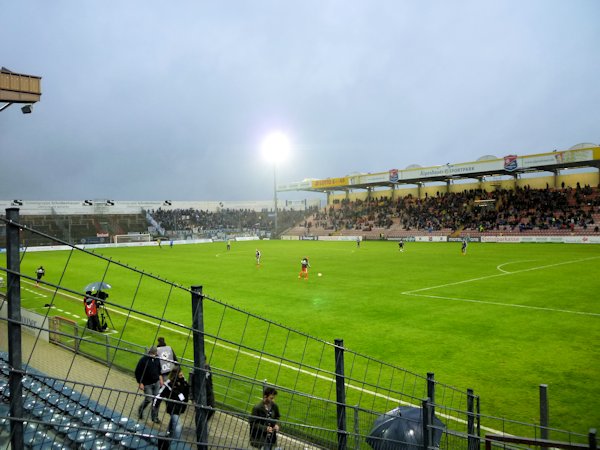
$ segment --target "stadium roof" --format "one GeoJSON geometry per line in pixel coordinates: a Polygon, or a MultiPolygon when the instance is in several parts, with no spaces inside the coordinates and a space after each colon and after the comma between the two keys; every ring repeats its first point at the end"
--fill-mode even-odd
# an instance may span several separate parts
{"type": "Polygon", "coordinates": [[[491,176],[516,176],[523,173],[542,172],[551,172],[556,174],[565,169],[576,168],[600,168],[600,146],[596,144],[582,143],[574,146],[567,150],[555,150],[551,152],[527,155],[509,155],[499,158],[490,155],[473,162],[469,162],[428,167],[410,166],[404,170],[394,169],[379,173],[353,174],[335,178],[317,179],[306,179],[302,181],[277,185],[277,191],[300,191],[323,192],[346,191],[354,189],[365,189],[377,187],[390,187],[406,184],[420,184],[432,182],[447,182],[454,179],[478,179],[491,176]]]}

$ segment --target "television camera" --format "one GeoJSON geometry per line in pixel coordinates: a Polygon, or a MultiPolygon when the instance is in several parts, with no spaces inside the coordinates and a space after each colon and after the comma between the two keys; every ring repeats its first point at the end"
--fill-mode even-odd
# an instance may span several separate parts
{"type": "Polygon", "coordinates": [[[96,303],[98,307],[100,307],[104,306],[104,302],[109,296],[109,294],[103,291],[99,291],[95,294],[96,300],[97,298],[96,303]]]}
{"type": "Polygon", "coordinates": [[[99,291],[94,294],[88,291],[86,299],[86,304],[90,305],[93,301],[95,304],[97,313],[95,314],[96,318],[90,317],[91,321],[88,321],[88,328],[101,332],[106,330],[108,327],[107,318],[114,329],[114,325],[108,311],[105,307],[105,301],[109,296],[109,294],[103,291],[99,291]]]}

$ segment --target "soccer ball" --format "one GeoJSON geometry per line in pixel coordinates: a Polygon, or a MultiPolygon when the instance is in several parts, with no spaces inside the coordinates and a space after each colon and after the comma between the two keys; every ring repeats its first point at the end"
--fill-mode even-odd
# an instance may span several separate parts
{"type": "Polygon", "coordinates": [[[322,273],[319,273],[317,274],[319,278],[320,277],[322,276],[322,273]]]}

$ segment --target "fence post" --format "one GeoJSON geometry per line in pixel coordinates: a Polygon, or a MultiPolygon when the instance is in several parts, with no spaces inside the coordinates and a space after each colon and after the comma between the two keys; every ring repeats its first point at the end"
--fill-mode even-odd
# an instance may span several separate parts
{"type": "Polygon", "coordinates": [[[474,401],[475,397],[472,389],[467,389],[467,420],[468,448],[470,450],[476,450],[480,448],[479,439],[475,434],[475,420],[474,401]]]}
{"type": "Polygon", "coordinates": [[[422,434],[423,438],[422,449],[424,450],[428,450],[430,443],[433,441],[432,436],[432,427],[433,423],[431,411],[430,400],[431,399],[427,398],[422,401],[422,434]]]}
{"type": "Polygon", "coordinates": [[[597,450],[596,430],[597,429],[590,429],[589,432],[588,437],[589,449],[592,450],[597,450]]]}
{"type": "Polygon", "coordinates": [[[111,365],[111,357],[110,353],[112,349],[111,348],[110,336],[107,334],[105,335],[104,336],[105,340],[106,354],[106,363],[107,367],[110,367],[111,365]]]}
{"type": "Polygon", "coordinates": [[[7,267],[10,271],[7,275],[7,303],[9,363],[10,415],[11,449],[24,449],[23,423],[22,372],[21,320],[20,274],[19,227],[14,224],[19,224],[19,208],[6,208],[6,216],[8,223],[6,228],[7,254],[7,267]]]}
{"type": "Polygon", "coordinates": [[[427,396],[430,400],[431,404],[432,414],[436,413],[435,412],[435,405],[434,407],[435,401],[435,386],[434,373],[428,371],[427,376],[427,396]]]}
{"type": "Polygon", "coordinates": [[[480,442],[481,434],[481,423],[480,402],[480,398],[479,396],[475,396],[476,404],[476,417],[477,421],[476,430],[476,434],[478,438],[478,443],[480,442]]]}
{"type": "Polygon", "coordinates": [[[345,406],[346,402],[345,393],[344,357],[343,339],[335,339],[335,362],[336,384],[337,419],[338,439],[338,450],[346,450],[347,443],[346,422],[346,413],[345,406]]]}
{"type": "Polygon", "coordinates": [[[360,433],[359,416],[359,409],[360,407],[357,403],[357,405],[353,407],[354,415],[354,440],[355,444],[354,446],[355,450],[359,450],[360,448],[360,442],[358,437],[360,433]]]}
{"type": "Polygon", "coordinates": [[[195,411],[196,429],[196,440],[198,449],[204,449],[208,447],[207,407],[206,390],[205,361],[204,327],[203,318],[203,303],[202,286],[192,286],[192,317],[194,366],[193,371],[193,390],[195,411]]]}
{"type": "MultiPolygon", "coordinates": [[[[548,428],[549,424],[549,416],[548,393],[548,386],[545,384],[540,384],[539,388],[539,392],[540,424],[540,435],[541,439],[547,440],[549,437],[549,432],[548,428]]],[[[548,447],[540,447],[543,449],[548,447]]]]}

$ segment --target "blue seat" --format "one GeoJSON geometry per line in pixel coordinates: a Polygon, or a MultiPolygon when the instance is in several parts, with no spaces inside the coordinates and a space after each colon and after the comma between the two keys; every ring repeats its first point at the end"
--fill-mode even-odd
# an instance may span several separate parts
{"type": "Polygon", "coordinates": [[[47,405],[43,405],[45,406],[38,408],[34,408],[32,411],[32,415],[38,420],[44,422],[49,422],[53,416],[56,412],[55,408],[52,407],[47,405]]]}
{"type": "Polygon", "coordinates": [[[135,420],[124,416],[112,420],[114,421],[127,431],[133,433],[141,433],[145,431],[146,427],[142,424],[135,420]]]}
{"type": "Polygon", "coordinates": [[[44,389],[43,385],[39,381],[32,379],[28,377],[24,377],[22,381],[22,384],[25,389],[37,395],[38,394],[44,389]]]}
{"type": "Polygon", "coordinates": [[[154,444],[145,439],[138,436],[133,436],[129,435],[120,442],[120,448],[131,449],[156,449],[158,444],[154,444]]]}
{"type": "Polygon", "coordinates": [[[72,429],[67,435],[68,438],[77,448],[84,444],[88,442],[97,440],[98,436],[96,432],[90,430],[76,429],[72,429]]]}
{"type": "Polygon", "coordinates": [[[42,398],[51,405],[56,406],[57,406],[59,402],[63,399],[60,394],[51,391],[46,395],[45,391],[44,394],[43,392],[42,398]]]}
{"type": "Polygon", "coordinates": [[[64,413],[70,416],[73,416],[75,412],[76,411],[80,408],[79,404],[75,402],[70,400],[69,398],[61,397],[61,399],[57,402],[56,407],[64,413]]]}
{"type": "Polygon", "coordinates": [[[65,445],[60,439],[51,436],[46,434],[31,446],[31,450],[65,450],[70,449],[70,446],[65,445]]]}
{"type": "Polygon", "coordinates": [[[73,418],[78,420],[84,423],[84,425],[90,416],[94,416],[95,414],[87,409],[83,408],[81,408],[77,410],[72,414],[73,418]]]}
{"type": "Polygon", "coordinates": [[[112,440],[104,439],[99,438],[101,439],[96,439],[92,441],[86,441],[81,444],[80,448],[84,450],[109,450],[115,448],[115,444],[112,440]]]}
{"type": "Polygon", "coordinates": [[[63,414],[59,412],[55,412],[50,419],[50,423],[53,428],[57,433],[66,434],[77,425],[72,418],[63,414]]]}
{"type": "Polygon", "coordinates": [[[59,397],[54,391],[47,387],[43,385],[41,385],[38,391],[34,392],[37,396],[46,401],[52,401],[52,399],[55,399],[59,397]]]}
{"type": "Polygon", "coordinates": [[[105,421],[101,423],[100,423],[98,427],[97,428],[98,432],[103,434],[104,436],[112,439],[116,432],[117,433],[120,429],[120,427],[115,423],[111,421],[105,421]]]}
{"type": "Polygon", "coordinates": [[[88,414],[90,415],[84,415],[81,420],[81,422],[85,425],[90,428],[94,428],[98,427],[101,422],[103,422],[102,418],[96,414],[92,413],[88,414]]]}
{"type": "Polygon", "coordinates": [[[33,414],[33,411],[42,409],[47,406],[45,402],[38,398],[32,395],[27,395],[24,399],[23,404],[23,408],[28,412],[33,414]]]}
{"type": "Polygon", "coordinates": [[[48,437],[44,429],[40,424],[34,423],[29,423],[24,424],[24,430],[23,437],[25,445],[30,448],[40,443],[45,441],[48,437]]]}

